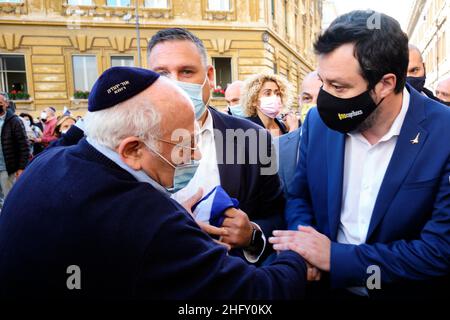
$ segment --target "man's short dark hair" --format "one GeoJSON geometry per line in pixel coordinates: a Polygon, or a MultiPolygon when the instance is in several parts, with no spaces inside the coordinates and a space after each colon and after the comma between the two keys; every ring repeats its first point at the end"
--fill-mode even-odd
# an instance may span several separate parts
{"type": "Polygon", "coordinates": [[[200,54],[205,65],[207,65],[207,53],[203,43],[199,38],[186,29],[182,28],[167,28],[169,29],[164,29],[157,32],[150,40],[148,44],[147,51],[147,56],[149,57],[152,49],[158,44],[167,41],[174,41],[178,40],[185,41],[189,41],[195,44],[200,54]]]}
{"type": "Polygon", "coordinates": [[[408,42],[408,36],[402,31],[398,22],[393,18],[387,15],[370,10],[364,11],[357,10],[340,16],[333,21],[329,27],[317,40],[314,45],[316,54],[327,54],[333,51],[342,45],[349,43],[354,43],[355,47],[354,54],[360,65],[362,76],[368,81],[370,90],[378,83],[385,74],[392,73],[396,75],[397,81],[395,91],[397,93],[401,92],[405,85],[409,57],[408,42]]]}

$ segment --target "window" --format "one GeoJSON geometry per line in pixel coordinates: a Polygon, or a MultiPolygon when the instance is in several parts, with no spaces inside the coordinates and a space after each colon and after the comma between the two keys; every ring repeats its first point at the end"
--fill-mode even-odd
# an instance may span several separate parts
{"type": "Polygon", "coordinates": [[[0,55],[0,91],[5,92],[18,91],[27,92],[27,86],[25,64],[25,60],[23,56],[19,55],[0,55]]]}
{"type": "Polygon", "coordinates": [[[232,81],[231,60],[231,58],[213,58],[212,60],[215,70],[215,81],[216,87],[220,85],[223,89],[227,89],[226,88],[232,81]]]}
{"type": "Polygon", "coordinates": [[[128,7],[132,4],[130,4],[130,0],[107,0],[107,5],[113,7],[128,7]]]}
{"type": "Polygon", "coordinates": [[[92,5],[92,1],[90,0],[68,0],[68,4],[73,6],[84,5],[92,5]]]}
{"type": "Polygon", "coordinates": [[[230,0],[208,0],[208,9],[212,11],[230,11],[230,0]]]}
{"type": "Polygon", "coordinates": [[[120,66],[134,67],[134,57],[132,56],[112,56],[111,59],[111,67],[120,66]]]}
{"type": "Polygon", "coordinates": [[[23,0],[0,0],[0,3],[19,3],[23,2],[23,0]]]}
{"type": "Polygon", "coordinates": [[[145,0],[145,6],[149,8],[167,8],[168,6],[168,0],[145,0]]]}
{"type": "Polygon", "coordinates": [[[97,61],[96,56],[84,55],[78,55],[73,57],[73,67],[74,83],[74,87],[75,91],[90,91],[98,75],[97,68],[97,61]]]}

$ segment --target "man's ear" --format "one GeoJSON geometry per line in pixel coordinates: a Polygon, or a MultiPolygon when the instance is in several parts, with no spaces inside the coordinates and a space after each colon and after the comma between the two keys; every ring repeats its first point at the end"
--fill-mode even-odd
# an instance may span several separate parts
{"type": "Polygon", "coordinates": [[[130,167],[135,170],[141,170],[142,168],[141,162],[143,154],[142,153],[142,142],[136,137],[128,137],[123,140],[119,145],[116,150],[119,155],[124,162],[130,167]]]}
{"type": "Polygon", "coordinates": [[[208,65],[207,70],[207,75],[209,82],[211,90],[212,89],[214,89],[214,67],[212,65],[208,65]]]}
{"type": "Polygon", "coordinates": [[[378,88],[378,95],[380,99],[384,98],[391,94],[391,93],[395,92],[395,88],[397,83],[397,79],[395,74],[391,73],[384,75],[380,81],[376,86],[375,88],[379,87],[378,88]]]}

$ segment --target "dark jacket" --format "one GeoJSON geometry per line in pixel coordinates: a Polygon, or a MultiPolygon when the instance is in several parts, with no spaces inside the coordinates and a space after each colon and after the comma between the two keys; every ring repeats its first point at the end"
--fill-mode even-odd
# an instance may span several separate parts
{"type": "MultiPolygon", "coordinates": [[[[239,208],[246,212],[250,220],[258,224],[261,228],[267,239],[272,235],[272,231],[285,228],[285,223],[283,215],[285,203],[281,182],[277,170],[277,161],[271,135],[263,128],[245,119],[224,114],[210,107],[209,110],[212,116],[214,129],[218,130],[222,133],[222,137],[215,135],[217,158],[221,185],[231,197],[237,198],[240,202],[239,208]],[[250,139],[231,139],[225,140],[227,130],[233,130],[257,133],[258,140],[253,143],[250,139]],[[225,162],[230,156],[230,150],[233,150],[233,163],[225,162]],[[218,154],[221,147],[229,143],[224,149],[224,154],[218,154]],[[251,160],[257,154],[256,161],[251,160]]],[[[264,254],[260,262],[269,254],[273,252],[271,244],[267,244],[264,254]]]]}
{"type": "MultiPolygon", "coordinates": [[[[276,118],[275,117],[275,122],[279,128],[282,135],[288,133],[288,130],[285,124],[276,118]]],[[[252,122],[257,124],[260,126],[264,127],[264,125],[262,121],[257,114],[256,116],[248,117],[245,119],[252,121],[252,122]]]]}
{"type": "Polygon", "coordinates": [[[226,249],[201,230],[190,215],[177,203],[147,183],[139,182],[130,174],[95,149],[84,138],[77,145],[69,147],[54,147],[45,151],[35,158],[8,195],[0,217],[0,299],[24,296],[35,298],[119,298],[172,299],[284,299],[300,298],[304,293],[306,270],[305,264],[300,256],[290,251],[281,253],[271,266],[257,268],[238,258],[229,256],[226,249]],[[67,284],[75,284],[78,273],[81,289],[68,290],[67,284]],[[53,173],[42,178],[42,171],[53,173]],[[72,269],[68,266],[77,266],[80,270],[72,269]]]}
{"type": "Polygon", "coordinates": [[[1,145],[8,174],[12,174],[21,169],[24,170],[30,157],[28,140],[23,123],[22,122],[17,115],[14,114],[8,109],[1,132],[1,145]]]}

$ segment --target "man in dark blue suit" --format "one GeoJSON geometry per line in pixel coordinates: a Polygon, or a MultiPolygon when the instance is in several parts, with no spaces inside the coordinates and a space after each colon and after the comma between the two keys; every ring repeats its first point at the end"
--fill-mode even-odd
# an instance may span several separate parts
{"type": "Polygon", "coordinates": [[[440,289],[447,290],[450,265],[450,110],[443,105],[423,96],[405,83],[408,60],[408,40],[397,21],[388,16],[371,11],[354,11],[337,18],[316,42],[315,49],[318,54],[318,72],[323,82],[316,108],[310,112],[304,124],[299,162],[286,209],[286,218],[291,231],[275,231],[275,239],[270,239],[278,250],[297,248],[309,264],[329,276],[332,288],[342,288],[338,293],[352,297],[447,297],[440,289]],[[369,24],[379,21],[380,29],[369,24]]]}
{"type": "MultiPolygon", "coordinates": [[[[183,187],[197,171],[200,155],[195,138],[198,132],[192,103],[186,95],[170,81],[149,70],[124,67],[113,67],[104,72],[94,85],[89,97],[86,121],[86,138],[69,147],[52,147],[36,157],[18,181],[7,198],[0,219],[0,300],[24,297],[35,299],[50,298],[89,299],[289,299],[301,297],[304,293],[306,266],[298,253],[288,252],[280,254],[272,265],[260,268],[250,265],[240,258],[230,256],[225,248],[201,230],[190,214],[169,196],[178,187],[183,187]],[[42,176],[43,171],[52,173],[42,176]]],[[[227,236],[228,230],[221,229],[221,236],[227,236]]]]}
{"type": "MultiPolygon", "coordinates": [[[[201,144],[200,149],[203,155],[198,172],[187,186],[172,197],[180,203],[193,203],[219,184],[230,196],[239,199],[239,210],[232,208],[225,212],[226,217],[222,227],[228,230],[230,235],[220,239],[225,244],[231,246],[237,254],[241,254],[251,263],[261,262],[272,250],[271,246],[266,245],[266,239],[275,229],[284,227],[284,200],[279,177],[276,171],[275,155],[272,151],[272,142],[270,134],[251,122],[219,112],[209,105],[211,90],[214,85],[214,68],[207,63],[207,53],[201,40],[186,29],[177,28],[159,30],[150,40],[147,48],[148,68],[171,79],[188,94],[195,106],[196,117],[200,125],[201,144]]],[[[215,235],[214,231],[209,226],[199,223],[204,230],[215,235]]]]}

